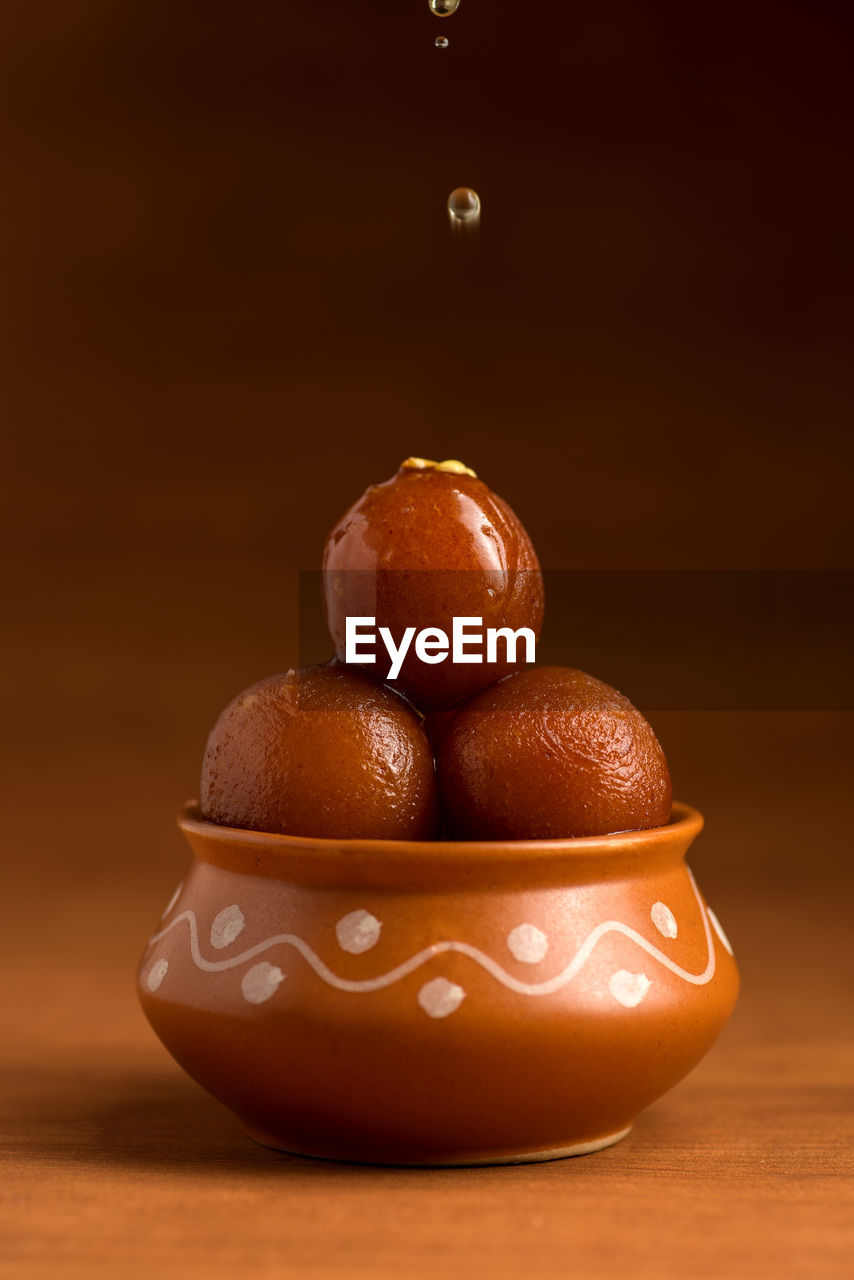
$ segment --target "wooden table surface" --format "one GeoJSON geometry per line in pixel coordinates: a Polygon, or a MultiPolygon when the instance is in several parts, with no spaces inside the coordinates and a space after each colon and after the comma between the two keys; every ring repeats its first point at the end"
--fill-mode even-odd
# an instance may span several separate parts
{"type": "MultiPolygon", "coordinates": [[[[4,936],[17,977],[3,984],[6,1071],[3,1098],[4,1164],[0,1274],[22,1280],[56,1276],[408,1276],[490,1274],[605,1277],[768,1277],[822,1280],[850,1275],[854,1240],[854,1107],[849,895],[839,895],[835,876],[819,888],[716,888],[712,901],[734,941],[745,985],[736,1014],[718,1044],[690,1077],[641,1116],[628,1140],[596,1155],[536,1165],[456,1170],[407,1170],[347,1166],[274,1153],[250,1143],[234,1118],[181,1073],[155,1039],[137,1007],[132,982],[138,952],[172,885],[161,859],[147,877],[104,867],[99,881],[54,870],[48,885],[33,866],[4,911],[4,936]]],[[[707,833],[693,865],[701,881],[714,882],[715,838],[707,833]]],[[[183,855],[175,843],[173,879],[181,876],[183,855]]]]}

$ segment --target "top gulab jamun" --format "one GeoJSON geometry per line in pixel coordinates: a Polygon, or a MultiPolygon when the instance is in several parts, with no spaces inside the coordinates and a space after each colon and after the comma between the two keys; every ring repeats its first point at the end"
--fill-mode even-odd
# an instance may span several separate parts
{"type": "Polygon", "coordinates": [[[670,819],[672,796],[671,779],[665,755],[649,723],[627,698],[610,686],[579,670],[544,666],[519,673],[470,699],[445,726],[438,750],[439,795],[451,834],[467,840],[557,839],[600,835],[665,825],[670,819]]]}
{"type": "MultiPolygon", "coordinates": [[[[532,544],[516,514],[469,469],[456,461],[437,463],[410,457],[389,481],[370,487],[337,523],[326,540],[323,559],[323,588],[327,623],[340,661],[346,658],[346,617],[374,617],[377,632],[385,626],[398,646],[407,628],[436,629],[451,637],[454,618],[480,618],[483,630],[528,628],[538,639],[544,612],[543,576],[532,544]]],[[[424,712],[448,708],[525,665],[527,647],[520,641],[511,662],[504,638],[497,639],[495,662],[486,662],[487,652],[481,648],[482,662],[454,662],[450,652],[442,660],[424,661],[411,646],[394,685],[424,712]]],[[[378,647],[373,672],[384,679],[386,672],[380,664],[386,653],[378,647]]]]}
{"type": "Polygon", "coordinates": [[[355,670],[333,666],[317,666],[268,677],[237,696],[221,714],[209,738],[203,762],[200,805],[203,817],[224,825],[306,837],[423,840],[434,838],[439,820],[432,750],[415,713],[399,696],[355,670]]]}

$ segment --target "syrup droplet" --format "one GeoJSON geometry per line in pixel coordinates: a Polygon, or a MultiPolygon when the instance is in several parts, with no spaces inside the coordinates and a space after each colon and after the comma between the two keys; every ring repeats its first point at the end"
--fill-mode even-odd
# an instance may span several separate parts
{"type": "Polygon", "coordinates": [[[437,36],[434,41],[435,46],[442,49],[447,48],[449,44],[448,38],[443,36],[437,36]]]}
{"type": "Polygon", "coordinates": [[[458,187],[452,191],[448,198],[447,205],[449,216],[452,224],[458,224],[465,223],[470,225],[476,223],[480,217],[481,205],[480,198],[473,189],[466,187],[458,187]]]}
{"type": "Polygon", "coordinates": [[[461,0],[429,0],[429,6],[434,15],[441,17],[449,16],[457,11],[461,0]]]}

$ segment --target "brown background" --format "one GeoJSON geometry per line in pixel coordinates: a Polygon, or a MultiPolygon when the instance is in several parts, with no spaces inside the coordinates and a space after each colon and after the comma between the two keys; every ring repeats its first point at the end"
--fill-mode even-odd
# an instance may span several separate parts
{"type": "MultiPolygon", "coordinates": [[[[663,3],[470,0],[440,25],[422,0],[229,5],[7,2],[0,48],[0,341],[6,490],[0,518],[5,552],[3,783],[6,1103],[5,1274],[322,1275],[463,1274],[476,1267],[539,1274],[842,1277],[852,1251],[851,714],[802,697],[771,711],[662,709],[652,717],[670,757],[677,793],[708,817],[692,865],[736,945],[745,991],[732,1025],[704,1065],[641,1120],[629,1142],[589,1159],[514,1170],[402,1173],[318,1165],[251,1148],[233,1119],[181,1076],[142,1021],[131,989],[136,956],[186,863],[172,813],[194,789],[206,734],[220,707],[244,685],[295,661],[299,570],[316,567],[324,534],[350,501],[409,454],[462,457],[517,508],[550,570],[850,569],[850,9],[845,3],[691,6],[663,3]],[[459,253],[448,235],[443,201],[456,184],[474,185],[484,201],[481,240],[459,253]]],[[[798,681],[825,643],[801,627],[798,681]]]]}

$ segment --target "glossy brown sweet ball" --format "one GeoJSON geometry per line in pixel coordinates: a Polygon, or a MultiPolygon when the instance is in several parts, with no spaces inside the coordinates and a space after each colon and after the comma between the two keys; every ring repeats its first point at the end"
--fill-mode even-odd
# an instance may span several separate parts
{"type": "MultiPolygon", "coordinates": [[[[462,463],[409,458],[389,481],[371,487],[341,519],[327,537],[323,560],[324,602],[328,626],[339,658],[345,660],[346,617],[374,617],[376,632],[386,626],[399,646],[406,629],[437,629],[451,639],[454,618],[480,618],[484,638],[489,628],[529,629],[538,640],[544,612],[543,582],[539,564],[529,536],[513,511],[462,463]]],[[[521,637],[512,656],[500,636],[496,643],[496,660],[488,663],[486,646],[469,648],[468,654],[481,654],[481,663],[453,663],[451,654],[432,662],[420,658],[412,643],[394,684],[422,711],[445,709],[525,665],[528,653],[521,637]]],[[[388,668],[386,648],[377,643],[375,672],[386,679],[388,668]]]]}
{"type": "Polygon", "coordinates": [[[462,839],[544,839],[592,836],[665,825],[670,819],[672,796],[671,778],[664,752],[644,716],[617,690],[581,671],[557,666],[526,670],[477,695],[454,715],[440,743],[438,762],[441,803],[451,831],[462,839]]]}
{"type": "Polygon", "coordinates": [[[437,795],[432,751],[415,713],[395,694],[355,670],[319,665],[266,678],[236,697],[221,714],[209,738],[203,762],[200,805],[204,817],[224,825],[307,837],[422,840],[434,838],[438,820],[437,795]]]}

